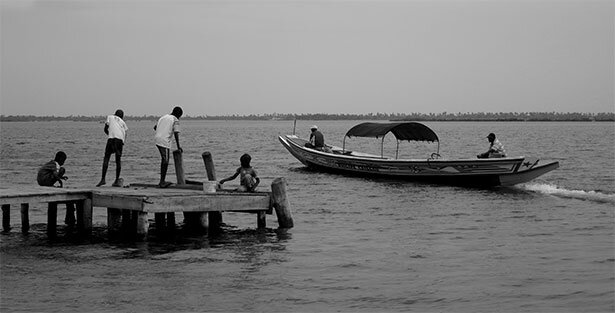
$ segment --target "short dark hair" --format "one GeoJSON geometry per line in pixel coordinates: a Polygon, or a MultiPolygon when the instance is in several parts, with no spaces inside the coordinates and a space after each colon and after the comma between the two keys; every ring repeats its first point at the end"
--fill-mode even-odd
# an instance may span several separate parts
{"type": "Polygon", "coordinates": [[[53,159],[59,163],[63,163],[67,158],[67,157],[66,153],[62,151],[58,151],[55,156],[55,159],[53,159]]]}
{"type": "Polygon", "coordinates": [[[124,114],[123,110],[119,109],[117,111],[116,109],[115,115],[121,118],[123,118],[124,114]]]}
{"type": "Polygon", "coordinates": [[[183,115],[183,111],[181,107],[177,106],[175,107],[174,107],[171,114],[177,117],[178,118],[179,118],[183,115]]]}
{"type": "Polygon", "coordinates": [[[251,157],[248,153],[244,154],[240,157],[241,166],[244,167],[250,167],[251,157]]]}

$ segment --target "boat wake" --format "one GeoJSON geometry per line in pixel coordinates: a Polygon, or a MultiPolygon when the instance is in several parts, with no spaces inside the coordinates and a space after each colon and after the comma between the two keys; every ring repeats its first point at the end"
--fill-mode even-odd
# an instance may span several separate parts
{"type": "Polygon", "coordinates": [[[530,184],[532,183],[523,185],[524,189],[535,192],[552,195],[565,198],[571,198],[576,199],[593,201],[605,203],[615,203],[615,194],[607,194],[600,192],[594,191],[574,190],[570,190],[558,187],[554,185],[548,184],[530,184]]]}

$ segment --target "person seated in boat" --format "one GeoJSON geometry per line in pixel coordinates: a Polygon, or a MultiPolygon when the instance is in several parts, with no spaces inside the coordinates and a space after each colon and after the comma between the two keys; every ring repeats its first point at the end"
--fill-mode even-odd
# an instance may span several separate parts
{"type": "Polygon", "coordinates": [[[321,151],[325,151],[325,147],[324,138],[323,134],[319,131],[317,126],[315,125],[311,126],[310,142],[306,143],[305,146],[306,147],[314,149],[321,151]]]}
{"type": "Polygon", "coordinates": [[[243,154],[240,158],[240,162],[241,166],[237,168],[236,172],[231,176],[227,178],[223,179],[218,182],[218,189],[221,189],[224,182],[229,181],[234,179],[238,176],[240,176],[240,187],[235,190],[239,191],[243,191],[254,192],[260,181],[256,171],[252,168],[250,164],[251,160],[251,156],[248,154],[243,154]]]}
{"type": "Polygon", "coordinates": [[[490,142],[490,146],[487,152],[477,155],[478,158],[499,158],[506,157],[506,152],[505,152],[503,144],[497,139],[496,140],[496,136],[494,133],[490,133],[487,137],[488,141],[490,142]]]}

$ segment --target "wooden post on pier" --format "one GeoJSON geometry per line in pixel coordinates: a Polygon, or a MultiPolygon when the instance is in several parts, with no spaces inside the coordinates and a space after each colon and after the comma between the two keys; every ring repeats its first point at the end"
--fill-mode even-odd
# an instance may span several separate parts
{"type": "Polygon", "coordinates": [[[173,151],[173,155],[175,168],[177,180],[177,184],[178,184],[182,185],[186,183],[185,178],[183,163],[182,154],[183,153],[178,150],[174,150],[176,151],[173,151]]]}
{"type": "MultiPolygon", "coordinates": [[[[195,229],[200,231],[206,227],[206,222],[202,223],[204,213],[196,212],[183,212],[184,218],[184,222],[189,229],[195,229]]],[[[178,150],[173,151],[174,163],[176,172],[177,182],[178,185],[182,185],[186,184],[186,181],[184,171],[182,153],[178,150]]],[[[157,221],[163,222],[164,214],[162,217],[158,217],[157,221]]],[[[170,225],[169,221],[164,222],[168,222],[163,225],[170,225]]]]}
{"type": "Polygon", "coordinates": [[[6,204],[1,206],[2,212],[2,219],[3,231],[5,232],[9,232],[10,230],[10,205],[8,204],[6,204]]]}
{"type": "Polygon", "coordinates": [[[113,236],[117,234],[121,231],[122,227],[122,210],[121,210],[117,208],[107,208],[107,219],[108,231],[109,235],[113,236]]]}
{"type": "Polygon", "coordinates": [[[137,236],[139,239],[143,239],[147,237],[149,227],[148,214],[147,212],[143,212],[139,211],[138,213],[137,211],[137,228],[136,232],[137,236]]]}
{"type": "Polygon", "coordinates": [[[57,208],[58,204],[55,202],[49,202],[48,204],[47,233],[48,237],[52,238],[56,236],[57,220],[57,208]]]}
{"type": "MultiPolygon", "coordinates": [[[[202,153],[202,156],[204,163],[207,175],[209,181],[217,181],[216,174],[212,154],[208,151],[202,153]]],[[[209,229],[212,234],[218,231],[223,221],[221,212],[209,212],[208,216],[209,220],[209,229]]]]}
{"type": "Polygon", "coordinates": [[[276,214],[280,228],[292,228],[294,225],[292,217],[289,209],[290,205],[286,195],[286,186],[287,184],[285,178],[277,178],[271,183],[272,193],[273,207],[275,208],[276,214]]]}
{"type": "Polygon", "coordinates": [[[22,233],[28,233],[29,231],[30,226],[29,221],[29,204],[27,203],[22,203],[20,208],[21,218],[21,225],[22,233]]]}
{"type": "Polygon", "coordinates": [[[77,229],[83,234],[89,235],[92,231],[93,223],[93,212],[92,199],[84,199],[86,200],[81,200],[76,203],[76,207],[77,219],[76,221],[77,225],[77,229]]]}

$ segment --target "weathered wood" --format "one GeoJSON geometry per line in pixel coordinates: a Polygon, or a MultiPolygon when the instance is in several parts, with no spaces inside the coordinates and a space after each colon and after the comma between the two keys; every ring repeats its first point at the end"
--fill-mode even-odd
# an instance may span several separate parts
{"type": "Polygon", "coordinates": [[[183,165],[183,161],[182,154],[179,150],[175,150],[174,152],[173,150],[173,155],[175,168],[177,180],[177,184],[182,184],[180,185],[186,184],[185,182],[185,178],[183,165]]]}
{"type": "Polygon", "coordinates": [[[48,237],[55,237],[56,235],[57,221],[57,203],[55,202],[49,202],[48,205],[47,229],[47,233],[48,237]]]}
{"type": "Polygon", "coordinates": [[[292,217],[290,211],[290,204],[287,198],[286,193],[286,180],[283,178],[276,178],[272,183],[271,187],[272,189],[272,194],[273,206],[275,210],[279,225],[280,228],[292,228],[294,225],[292,217]]]}
{"type": "Polygon", "coordinates": [[[65,219],[64,220],[65,224],[69,226],[74,226],[76,222],[75,211],[75,203],[73,202],[67,202],[66,205],[65,219]]]}
{"type": "MultiPolygon", "coordinates": [[[[206,169],[207,177],[209,181],[217,181],[216,174],[212,153],[208,151],[202,152],[202,158],[204,162],[204,165],[206,169]]],[[[220,226],[223,222],[222,213],[220,212],[210,212],[208,215],[209,225],[210,229],[213,225],[214,229],[212,230],[215,232],[220,226]]]]}
{"type": "Polygon", "coordinates": [[[266,214],[264,211],[260,211],[256,213],[257,217],[257,228],[266,228],[266,214]]]}
{"type": "Polygon", "coordinates": [[[9,204],[5,204],[1,206],[2,212],[2,219],[3,231],[5,232],[9,232],[10,230],[10,206],[9,204]]]}
{"type": "Polygon", "coordinates": [[[202,156],[206,170],[208,180],[213,181],[217,180],[216,175],[215,167],[214,166],[213,157],[211,153],[207,151],[202,153],[202,156]]]}
{"type": "Polygon", "coordinates": [[[136,233],[138,238],[142,239],[147,237],[148,232],[149,228],[148,213],[146,212],[138,212],[137,219],[137,224],[136,233]]]}
{"type": "Polygon", "coordinates": [[[91,190],[59,188],[36,186],[19,186],[21,187],[7,188],[0,188],[0,204],[8,204],[37,203],[60,202],[76,201],[85,199],[90,197],[91,190]]]}
{"type": "Polygon", "coordinates": [[[22,203],[20,207],[21,219],[21,225],[22,233],[28,233],[30,228],[29,219],[29,203],[22,203]]]}
{"type": "Polygon", "coordinates": [[[77,202],[77,227],[80,232],[84,234],[91,234],[93,226],[93,208],[91,199],[84,199],[84,200],[77,202]]]}
{"type": "Polygon", "coordinates": [[[122,227],[122,210],[115,208],[107,208],[107,222],[108,230],[109,234],[114,234],[119,233],[122,227]]]}

